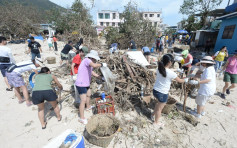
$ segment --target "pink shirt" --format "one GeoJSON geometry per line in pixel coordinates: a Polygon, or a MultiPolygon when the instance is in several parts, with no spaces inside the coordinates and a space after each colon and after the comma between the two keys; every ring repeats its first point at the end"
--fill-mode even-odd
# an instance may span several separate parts
{"type": "Polygon", "coordinates": [[[227,72],[231,74],[237,74],[237,59],[234,55],[233,57],[228,58],[228,61],[229,63],[226,69],[226,73],[227,72]]]}
{"type": "Polygon", "coordinates": [[[78,70],[77,81],[76,79],[75,85],[81,87],[88,87],[90,86],[92,71],[93,68],[89,65],[92,61],[88,58],[85,58],[81,63],[78,70]]]}
{"type": "MultiPolygon", "coordinates": [[[[193,58],[191,54],[188,54],[187,58],[184,59],[185,63],[188,63],[191,58],[193,61],[193,58]]],[[[187,64],[189,65],[186,65],[186,67],[191,67],[191,64],[187,64]]]]}

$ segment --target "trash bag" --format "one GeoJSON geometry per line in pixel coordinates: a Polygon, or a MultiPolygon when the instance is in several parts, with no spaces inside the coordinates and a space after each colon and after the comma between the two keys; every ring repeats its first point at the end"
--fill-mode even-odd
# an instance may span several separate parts
{"type": "Polygon", "coordinates": [[[106,84],[105,89],[107,90],[105,90],[107,93],[112,95],[114,92],[115,84],[116,76],[112,73],[108,67],[101,67],[100,69],[102,74],[103,74],[106,84]]]}

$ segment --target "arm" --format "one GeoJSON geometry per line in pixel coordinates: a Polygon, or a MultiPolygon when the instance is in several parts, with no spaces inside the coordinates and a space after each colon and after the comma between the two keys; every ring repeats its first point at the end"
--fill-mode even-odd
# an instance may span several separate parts
{"type": "Polygon", "coordinates": [[[63,90],[63,87],[58,80],[53,74],[52,77],[58,87],[62,90],[63,90]]]}
{"type": "Polygon", "coordinates": [[[75,73],[74,69],[75,63],[74,64],[73,62],[71,66],[72,74],[75,75],[75,73]]]}
{"type": "Polygon", "coordinates": [[[10,50],[8,53],[9,59],[10,57],[10,62],[15,64],[16,63],[14,58],[10,50]]]}
{"type": "MultiPolygon", "coordinates": [[[[210,79],[206,79],[198,82],[200,83],[198,84],[203,84],[207,83],[211,81],[210,79]]],[[[198,79],[197,78],[197,80],[198,80],[198,79]]]]}
{"type": "Polygon", "coordinates": [[[31,48],[29,46],[28,51],[28,55],[31,51],[31,48]]]}
{"type": "Polygon", "coordinates": [[[37,69],[33,69],[33,71],[36,73],[34,74],[38,74],[38,73],[37,69]]]}
{"type": "Polygon", "coordinates": [[[181,78],[177,77],[173,80],[175,80],[180,83],[184,83],[186,81],[183,79],[179,79],[181,78]]]}
{"type": "Polygon", "coordinates": [[[226,57],[228,57],[228,51],[226,51],[226,57]]]}
{"type": "Polygon", "coordinates": [[[92,75],[98,78],[101,76],[99,75],[93,71],[92,70],[92,75]]]}
{"type": "Polygon", "coordinates": [[[227,63],[223,66],[222,71],[225,71],[227,66],[228,66],[229,62],[229,60],[227,60],[227,63]]]}
{"type": "Polygon", "coordinates": [[[102,67],[102,64],[96,63],[91,62],[89,65],[94,68],[102,67]]]}
{"type": "Polygon", "coordinates": [[[41,53],[42,53],[42,48],[41,47],[39,48],[41,53]]]}

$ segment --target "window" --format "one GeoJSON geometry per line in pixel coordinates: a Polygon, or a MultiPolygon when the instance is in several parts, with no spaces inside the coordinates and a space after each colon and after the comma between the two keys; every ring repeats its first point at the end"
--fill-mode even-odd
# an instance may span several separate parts
{"type": "Polygon", "coordinates": [[[112,26],[115,26],[115,23],[113,21],[112,26]]]}
{"type": "Polygon", "coordinates": [[[147,17],[147,14],[145,14],[145,17],[147,17]]]}
{"type": "Polygon", "coordinates": [[[109,22],[106,22],[106,26],[109,26],[109,22]]]}
{"type": "Polygon", "coordinates": [[[157,14],[157,17],[160,17],[160,14],[157,14]]]}
{"type": "Polygon", "coordinates": [[[105,19],[110,19],[110,13],[105,13],[105,19]]]}
{"type": "Polygon", "coordinates": [[[154,27],[157,27],[157,22],[154,22],[154,27]]]}
{"type": "Polygon", "coordinates": [[[225,27],[223,32],[222,39],[232,39],[232,35],[233,36],[236,25],[230,25],[232,26],[227,26],[225,27]]]}
{"type": "Polygon", "coordinates": [[[113,19],[116,19],[116,13],[113,13],[113,19]]]}
{"type": "Polygon", "coordinates": [[[103,22],[100,22],[100,26],[103,26],[104,25],[103,22]]]}
{"type": "Polygon", "coordinates": [[[98,16],[99,14],[99,19],[103,19],[103,13],[99,13],[98,16]]]}
{"type": "Polygon", "coordinates": [[[154,17],[154,14],[151,14],[148,16],[153,17],[154,17]]]}
{"type": "Polygon", "coordinates": [[[122,25],[120,24],[122,23],[118,23],[118,26],[122,25]]]}
{"type": "Polygon", "coordinates": [[[122,13],[119,13],[119,19],[122,19],[122,13]]]}

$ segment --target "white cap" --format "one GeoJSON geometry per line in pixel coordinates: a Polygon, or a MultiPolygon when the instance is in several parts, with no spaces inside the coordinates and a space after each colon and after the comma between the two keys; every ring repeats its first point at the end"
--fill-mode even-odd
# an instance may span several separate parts
{"type": "Polygon", "coordinates": [[[90,53],[89,53],[84,57],[88,57],[98,60],[96,61],[100,60],[100,58],[97,51],[93,50],[91,50],[90,53]]]}

